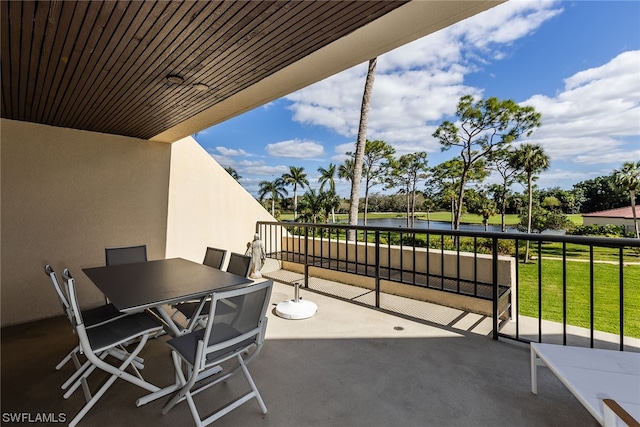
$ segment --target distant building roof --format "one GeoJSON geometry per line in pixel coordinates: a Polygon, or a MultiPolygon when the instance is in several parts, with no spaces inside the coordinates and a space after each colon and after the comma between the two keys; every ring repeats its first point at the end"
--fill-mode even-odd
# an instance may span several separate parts
{"type": "MultiPolygon", "coordinates": [[[[633,219],[632,206],[607,210],[589,213],[581,215],[584,217],[595,217],[618,218],[633,219]]],[[[636,210],[637,213],[640,209],[640,206],[636,210]]]]}

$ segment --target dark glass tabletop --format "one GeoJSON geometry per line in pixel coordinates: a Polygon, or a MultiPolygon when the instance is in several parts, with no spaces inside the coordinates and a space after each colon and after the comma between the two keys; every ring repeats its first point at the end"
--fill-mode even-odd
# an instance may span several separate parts
{"type": "Polygon", "coordinates": [[[165,304],[170,304],[186,300],[200,298],[219,290],[226,290],[252,283],[250,279],[180,258],[174,258],[138,263],[88,268],[82,270],[117,309],[124,312],[141,310],[165,304]]]}

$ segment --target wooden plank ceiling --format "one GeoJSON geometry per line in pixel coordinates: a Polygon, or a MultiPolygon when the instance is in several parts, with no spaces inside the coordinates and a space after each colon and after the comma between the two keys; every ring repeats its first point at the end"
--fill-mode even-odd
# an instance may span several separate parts
{"type": "Polygon", "coordinates": [[[174,126],[294,62],[402,5],[403,1],[133,1],[0,1],[2,91],[1,114],[3,118],[148,139],[174,126]],[[183,83],[170,83],[167,76],[177,76],[183,83]]]}

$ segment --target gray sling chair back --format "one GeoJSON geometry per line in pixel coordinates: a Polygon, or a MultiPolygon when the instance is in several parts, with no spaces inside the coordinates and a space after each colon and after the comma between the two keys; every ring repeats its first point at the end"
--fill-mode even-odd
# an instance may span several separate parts
{"type": "MultiPolygon", "coordinates": [[[[226,256],[227,250],[217,248],[207,247],[204,259],[202,264],[217,269],[222,269],[226,256]]],[[[176,311],[172,315],[172,319],[179,313],[181,313],[187,318],[187,323],[201,302],[197,300],[189,300],[174,305],[173,307],[176,311]]]]}
{"type": "Polygon", "coordinates": [[[63,396],[66,400],[80,385],[87,386],[87,379],[94,370],[99,369],[111,375],[95,394],[86,396],[87,402],[77,415],[70,421],[69,426],[73,427],[80,421],[114,382],[119,378],[152,392],[157,392],[159,388],[145,381],[140,374],[138,369],[144,368],[138,355],[145,345],[148,339],[162,330],[162,325],[146,313],[136,313],[90,328],[86,327],[78,302],[75,281],[68,269],[64,269],[63,275],[70,305],[71,321],[78,336],[81,350],[87,358],[87,368],[83,369],[80,376],[63,396]],[[118,358],[120,363],[116,366],[107,362],[107,357],[114,354],[114,348],[126,357],[118,358]],[[138,376],[130,374],[124,370],[130,365],[138,376]],[[125,345],[131,344],[134,349],[125,349],[125,345]]]}
{"type": "Polygon", "coordinates": [[[209,247],[207,247],[204,259],[203,264],[216,269],[222,269],[223,264],[226,257],[227,250],[209,247]]]}
{"type": "MultiPolygon", "coordinates": [[[[147,250],[146,245],[137,245],[135,246],[109,247],[105,248],[105,260],[107,266],[127,264],[147,261],[147,250]]],[[[105,296],[105,300],[108,304],[108,300],[105,296]]]]}
{"type": "Polygon", "coordinates": [[[253,398],[257,400],[263,414],[267,414],[267,408],[247,368],[247,363],[257,355],[263,345],[267,322],[266,314],[274,281],[269,280],[238,289],[213,293],[205,328],[171,339],[167,343],[171,348],[175,370],[177,391],[162,409],[164,415],[178,403],[187,400],[189,409],[197,426],[202,426],[210,424],[253,398]],[[203,420],[199,414],[192,396],[227,379],[241,371],[251,388],[250,392],[232,402],[203,420]],[[232,317],[230,322],[219,321],[217,314],[222,300],[230,301],[237,306],[238,315],[232,317]],[[234,359],[237,363],[234,369],[226,373],[220,364],[234,359]]]}
{"type": "Polygon", "coordinates": [[[115,247],[105,248],[106,266],[135,263],[138,262],[147,262],[147,250],[146,245],[139,245],[137,246],[115,247]]]}
{"type": "MultiPolygon", "coordinates": [[[[86,329],[126,316],[126,314],[120,312],[111,304],[107,304],[91,309],[82,311],[82,314],[86,329]]],[[[44,268],[45,273],[50,280],[59,299],[65,315],[71,320],[71,308],[68,297],[61,285],[57,275],[53,268],[48,263],[44,268]]],[[[56,370],[60,370],[65,364],[71,360],[78,371],[82,366],[78,357],[79,349],[79,345],[77,345],[55,366],[56,370]]]]}
{"type": "MultiPolygon", "coordinates": [[[[200,305],[200,301],[191,301],[179,304],[175,307],[178,312],[182,313],[188,322],[195,316],[197,316],[197,322],[192,323],[204,328],[209,311],[211,303],[209,299],[202,308],[198,311],[200,305]]],[[[247,278],[250,271],[252,258],[246,255],[231,252],[229,262],[226,271],[247,278]]],[[[222,301],[218,311],[218,316],[235,313],[235,308],[233,304],[227,301],[222,301]]]]}

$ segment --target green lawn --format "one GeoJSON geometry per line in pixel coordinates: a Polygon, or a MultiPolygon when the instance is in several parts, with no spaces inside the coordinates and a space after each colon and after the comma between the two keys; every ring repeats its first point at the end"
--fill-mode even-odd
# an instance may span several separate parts
{"type": "MultiPolygon", "coordinates": [[[[594,267],[594,329],[619,334],[619,266],[610,264],[596,263],[594,267]]],[[[567,324],[590,328],[590,278],[589,263],[577,262],[567,262],[567,324]]],[[[546,320],[562,322],[563,318],[562,307],[562,261],[544,260],[542,267],[542,317],[546,320]]],[[[640,338],[640,265],[626,265],[624,269],[624,335],[640,338]]],[[[538,263],[519,264],[519,297],[521,314],[534,317],[538,317],[538,263]]]]}
{"type": "MultiPolygon", "coordinates": [[[[406,213],[402,212],[370,212],[367,216],[368,219],[383,218],[389,218],[406,217],[406,213]]],[[[430,220],[434,221],[451,222],[451,213],[446,211],[439,211],[429,213],[430,220]]],[[[482,216],[468,213],[462,215],[461,222],[468,224],[482,224],[482,216]]],[[[505,223],[509,226],[517,225],[519,221],[518,215],[514,214],[507,214],[505,217],[505,223]]],[[[576,225],[583,225],[582,217],[579,213],[572,215],[568,215],[569,220],[576,225]]],[[[489,224],[497,225],[501,225],[501,216],[497,215],[489,218],[489,224]]],[[[336,215],[336,221],[348,221],[348,214],[342,213],[336,215]]],[[[293,220],[293,213],[284,213],[280,216],[282,220],[293,220]]],[[[427,212],[417,212],[416,217],[422,220],[427,220],[427,212]]],[[[363,218],[363,214],[359,213],[359,218],[363,218]]]]}
{"type": "MultiPolygon", "coordinates": [[[[566,243],[566,253],[567,259],[590,260],[590,248],[585,245],[566,243]]],[[[615,248],[599,247],[593,247],[593,254],[594,260],[601,260],[618,262],[619,256],[619,249],[615,248]]],[[[540,254],[545,257],[561,258],[563,253],[563,245],[559,242],[542,242],[540,254]]],[[[624,260],[628,262],[640,262],[640,252],[628,248],[623,250],[624,260]]],[[[537,242],[531,242],[531,254],[537,257],[537,242]]]]}

